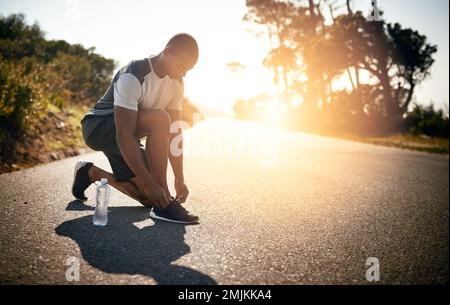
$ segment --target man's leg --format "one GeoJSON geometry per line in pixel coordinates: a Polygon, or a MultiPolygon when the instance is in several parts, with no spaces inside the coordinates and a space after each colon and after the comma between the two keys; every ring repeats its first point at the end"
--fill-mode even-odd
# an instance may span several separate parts
{"type": "Polygon", "coordinates": [[[145,206],[154,206],[148,200],[144,199],[144,197],[138,190],[133,180],[137,178],[133,177],[128,181],[117,181],[113,175],[113,174],[93,165],[88,172],[89,177],[92,182],[101,180],[101,178],[107,178],[109,184],[121,192],[127,195],[136,200],[145,206]]]}
{"type": "MultiPolygon", "coordinates": [[[[146,136],[145,158],[147,159],[147,164],[152,175],[156,182],[170,195],[167,183],[167,173],[169,145],[170,127],[170,116],[165,110],[152,109],[150,110],[141,110],[139,111],[136,135],[139,138],[146,136]]],[[[109,184],[123,193],[128,195],[139,202],[144,205],[151,205],[139,191],[136,186],[136,178],[133,177],[125,181],[117,181],[112,174],[93,165],[89,170],[89,176],[92,181],[100,181],[101,178],[107,178],[109,184]]],[[[109,132],[115,129],[112,120],[106,122],[113,126],[106,128],[108,124],[103,124],[101,130],[107,130],[106,135],[98,138],[104,142],[108,139],[109,132]]],[[[109,154],[105,153],[110,161],[116,164],[122,171],[124,167],[121,163],[123,160],[117,163],[111,160],[116,158],[114,154],[109,154]]],[[[115,131],[111,139],[108,143],[113,143],[115,140],[115,131]]],[[[130,171],[126,167],[125,171],[130,171]]],[[[111,164],[113,168],[115,164],[111,164]]]]}
{"type": "Polygon", "coordinates": [[[166,111],[158,109],[151,109],[147,110],[141,110],[138,115],[138,120],[136,134],[139,138],[146,136],[146,145],[145,149],[147,158],[153,177],[158,184],[169,194],[169,191],[167,183],[167,173],[169,148],[170,126],[171,121],[169,115],[166,111]]]}
{"type": "MultiPolygon", "coordinates": [[[[138,122],[136,132],[136,136],[140,138],[147,135],[145,152],[147,163],[151,169],[150,171],[157,183],[170,195],[167,184],[167,171],[169,151],[170,128],[171,120],[169,114],[163,110],[141,110],[138,115],[138,122]]],[[[191,214],[181,206],[178,201],[172,201],[165,209],[154,208],[150,213],[150,218],[179,223],[190,224],[198,222],[199,218],[191,214]]]]}

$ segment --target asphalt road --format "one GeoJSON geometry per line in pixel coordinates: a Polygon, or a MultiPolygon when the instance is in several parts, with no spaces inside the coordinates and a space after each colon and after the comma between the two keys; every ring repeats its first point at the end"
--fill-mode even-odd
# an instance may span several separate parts
{"type": "Polygon", "coordinates": [[[186,133],[185,177],[191,194],[185,207],[201,217],[200,225],[184,226],[149,220],[149,210],[116,190],[112,190],[108,225],[102,229],[91,224],[95,200],[95,186],[89,187],[87,205],[74,201],[70,192],[73,167],[78,160],[89,160],[110,171],[106,158],[100,153],[91,153],[0,176],[0,284],[73,284],[66,280],[67,259],[74,256],[80,263],[80,284],[102,283],[135,284],[375,284],[366,280],[367,258],[377,257],[380,265],[380,284],[448,283],[449,224],[449,156],[415,152],[274,129],[253,123],[238,122],[226,119],[213,119],[202,122],[186,133]]]}

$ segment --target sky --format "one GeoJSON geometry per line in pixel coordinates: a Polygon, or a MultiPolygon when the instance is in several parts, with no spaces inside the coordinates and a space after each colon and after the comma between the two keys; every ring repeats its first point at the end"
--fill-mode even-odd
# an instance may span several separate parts
{"type": "MultiPolygon", "coordinates": [[[[179,32],[188,32],[198,40],[200,55],[197,65],[185,76],[185,95],[194,102],[226,112],[231,113],[233,103],[240,98],[248,98],[264,92],[269,93],[277,92],[272,83],[273,73],[261,64],[269,49],[269,42],[263,38],[255,36],[251,29],[253,25],[243,22],[242,18],[246,12],[245,0],[149,0],[145,1],[133,0],[58,0],[0,0],[0,15],[23,12],[29,23],[37,22],[46,33],[46,39],[63,39],[71,43],[80,43],[87,48],[95,47],[97,53],[115,60],[118,68],[126,64],[131,60],[143,58],[161,51],[170,37],[179,32]],[[234,72],[226,65],[231,62],[240,62],[245,66],[239,73],[234,72]]],[[[448,109],[449,97],[449,16],[447,0],[379,0],[378,5],[385,13],[384,17],[389,22],[398,22],[404,26],[418,30],[422,34],[427,35],[429,42],[438,46],[438,52],[435,56],[436,61],[431,70],[432,76],[416,89],[415,99],[420,103],[429,104],[432,100],[437,107],[448,109]]],[[[369,13],[370,0],[354,0],[354,8],[369,13]]]]}

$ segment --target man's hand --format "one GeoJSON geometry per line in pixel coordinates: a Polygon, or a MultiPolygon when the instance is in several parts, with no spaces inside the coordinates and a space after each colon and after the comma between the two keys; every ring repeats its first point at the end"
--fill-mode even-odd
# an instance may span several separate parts
{"type": "Polygon", "coordinates": [[[179,180],[175,179],[175,183],[174,185],[176,192],[176,197],[179,201],[180,203],[184,203],[188,197],[189,191],[185,183],[184,184],[184,180],[179,180]]]}
{"type": "Polygon", "coordinates": [[[169,201],[168,197],[164,189],[155,183],[146,182],[146,181],[142,182],[142,181],[137,183],[137,187],[141,194],[143,194],[146,198],[147,199],[156,206],[160,208],[164,208],[168,205],[169,201]]]}

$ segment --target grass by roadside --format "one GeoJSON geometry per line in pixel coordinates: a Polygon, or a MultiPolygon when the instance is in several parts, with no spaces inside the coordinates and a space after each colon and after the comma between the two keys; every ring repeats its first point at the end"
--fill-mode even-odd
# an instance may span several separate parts
{"type": "MultiPolygon", "coordinates": [[[[19,170],[61,159],[78,155],[82,153],[93,151],[83,141],[80,121],[90,107],[83,105],[67,103],[61,109],[51,104],[47,105],[45,111],[40,111],[32,118],[38,123],[32,124],[33,128],[29,128],[20,140],[15,143],[15,153],[4,158],[6,162],[0,162],[0,174],[19,170]]],[[[191,126],[194,122],[194,113],[203,113],[193,104],[186,99],[183,102],[183,109],[182,118],[191,126]]]]}
{"type": "MultiPolygon", "coordinates": [[[[41,113],[39,119],[41,123],[35,130],[27,131],[22,140],[17,143],[15,155],[11,157],[11,162],[7,163],[0,163],[0,174],[19,170],[61,159],[78,155],[91,150],[85,144],[82,137],[80,121],[84,114],[88,111],[89,107],[81,105],[68,105],[61,109],[50,104],[46,112],[41,113]]],[[[425,136],[415,136],[408,134],[399,134],[381,137],[367,137],[352,135],[321,134],[328,136],[366,143],[419,151],[431,153],[445,154],[449,154],[449,138],[437,138],[425,136]]]]}
{"type": "Polygon", "coordinates": [[[449,138],[440,138],[430,137],[423,135],[397,134],[393,135],[380,137],[367,137],[351,135],[337,136],[333,135],[333,136],[350,140],[367,143],[386,146],[419,151],[431,153],[445,154],[449,153],[449,138]]]}
{"type": "Polygon", "coordinates": [[[49,103],[46,111],[38,114],[39,124],[32,130],[27,130],[21,140],[16,143],[15,153],[10,158],[9,163],[0,163],[0,174],[19,170],[61,159],[78,155],[88,150],[82,138],[80,121],[83,116],[88,110],[88,106],[68,104],[61,109],[49,103]]]}

